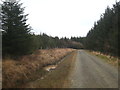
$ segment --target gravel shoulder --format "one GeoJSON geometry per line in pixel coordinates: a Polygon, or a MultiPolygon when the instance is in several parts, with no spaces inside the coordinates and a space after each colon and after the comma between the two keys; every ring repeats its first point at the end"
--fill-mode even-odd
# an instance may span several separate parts
{"type": "Polygon", "coordinates": [[[117,68],[116,68],[113,66],[105,62],[99,58],[95,56],[91,55],[83,50],[79,50],[77,54],[77,56],[74,69],[71,74],[70,78],[71,82],[71,88],[118,88],[118,72],[117,68]]]}

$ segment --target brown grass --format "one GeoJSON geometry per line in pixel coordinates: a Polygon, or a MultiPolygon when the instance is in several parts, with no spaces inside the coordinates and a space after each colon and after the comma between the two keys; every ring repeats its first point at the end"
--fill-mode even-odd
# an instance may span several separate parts
{"type": "Polygon", "coordinates": [[[41,77],[43,73],[47,73],[46,72],[41,70],[42,67],[47,65],[49,64],[53,64],[55,63],[65,56],[69,53],[75,50],[73,49],[51,49],[47,50],[39,50],[34,53],[35,54],[24,56],[18,60],[7,59],[3,60],[2,64],[3,72],[2,71],[3,79],[3,88],[13,88],[13,87],[15,88],[20,86],[20,85],[30,81],[31,80],[38,78],[35,74],[36,74],[36,71],[40,70],[40,76],[38,77],[41,77]],[[33,76],[34,73],[34,78],[33,76]]]}
{"type": "Polygon", "coordinates": [[[69,88],[69,86],[71,83],[69,79],[69,75],[70,75],[72,70],[74,66],[74,61],[75,63],[77,53],[75,52],[72,53],[63,59],[63,61],[59,64],[58,65],[55,70],[51,71],[44,76],[43,77],[42,79],[38,79],[29,83],[28,83],[23,87],[26,88],[69,88]]]}
{"type": "Polygon", "coordinates": [[[115,57],[108,55],[98,52],[92,51],[88,51],[92,53],[90,54],[92,54],[101,58],[110,64],[115,66],[118,67],[118,63],[119,59],[116,57],[115,57]]]}

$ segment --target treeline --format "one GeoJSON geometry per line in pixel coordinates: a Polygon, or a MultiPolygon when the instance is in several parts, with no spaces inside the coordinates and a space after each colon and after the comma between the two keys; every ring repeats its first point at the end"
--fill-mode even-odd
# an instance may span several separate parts
{"type": "Polygon", "coordinates": [[[111,8],[107,7],[105,11],[105,13],[103,13],[98,21],[94,23],[94,25],[88,33],[86,37],[80,38],[82,37],[76,38],[74,36],[73,40],[75,41],[82,42],[84,44],[85,48],[90,50],[99,51],[103,53],[111,55],[116,56],[120,56],[120,55],[118,55],[118,38],[120,34],[118,31],[119,31],[120,27],[120,0],[118,3],[117,1],[115,5],[113,5],[113,8],[111,8]]]}
{"type": "Polygon", "coordinates": [[[119,34],[118,31],[120,27],[120,22],[119,24],[120,18],[119,19],[120,13],[120,2],[117,2],[114,6],[113,4],[113,8],[106,7],[108,8],[106,9],[104,14],[101,15],[100,20],[99,19],[96,23],[95,21],[93,28],[91,28],[91,29],[88,33],[86,37],[86,39],[85,44],[87,49],[89,49],[102,52],[103,53],[112,55],[117,56],[118,56],[118,38],[119,34]]]}
{"type": "Polygon", "coordinates": [[[27,23],[26,25],[27,18],[25,18],[29,15],[24,15],[24,8],[20,7],[22,6],[22,4],[16,1],[15,2],[9,1],[4,1],[2,5],[2,10],[1,14],[2,18],[1,17],[2,25],[2,30],[3,28],[2,37],[2,52],[3,58],[7,56],[17,57],[28,54],[32,53],[36,50],[41,49],[60,48],[80,48],[83,46],[80,43],[73,41],[72,40],[65,37],[60,39],[57,37],[48,36],[48,35],[44,33],[42,34],[36,35],[31,33],[31,28],[27,23]]]}
{"type": "Polygon", "coordinates": [[[76,42],[71,39],[65,37],[63,38],[59,38],[56,36],[57,37],[48,36],[47,34],[43,33],[44,34],[37,35],[33,34],[34,37],[36,41],[35,41],[37,45],[38,49],[44,49],[57,48],[76,48],[74,49],[78,48],[82,48],[83,47],[81,43],[76,42]]]}
{"type": "Polygon", "coordinates": [[[1,19],[3,32],[2,33],[2,51],[3,57],[7,56],[8,55],[17,56],[21,56],[27,54],[33,53],[36,50],[41,49],[60,48],[73,48],[77,49],[84,48],[91,50],[99,51],[103,53],[112,55],[117,56],[118,56],[118,37],[119,33],[118,30],[120,26],[120,22],[119,24],[120,18],[120,2],[116,2],[116,4],[111,8],[107,7],[104,14],[101,15],[100,20],[94,23],[94,25],[88,33],[86,37],[71,37],[70,39],[65,37],[63,38],[61,38],[49,36],[46,34],[45,33],[37,35],[31,33],[31,27],[27,24],[26,23],[27,19],[27,15],[24,15],[24,8],[20,7],[22,6],[22,4],[16,1],[17,2],[10,2],[5,1],[1,6],[2,6],[1,19]]]}
{"type": "Polygon", "coordinates": [[[85,38],[87,37],[71,37],[72,42],[73,41],[80,42],[81,43],[83,47],[81,48],[86,48],[85,45],[85,38]]]}

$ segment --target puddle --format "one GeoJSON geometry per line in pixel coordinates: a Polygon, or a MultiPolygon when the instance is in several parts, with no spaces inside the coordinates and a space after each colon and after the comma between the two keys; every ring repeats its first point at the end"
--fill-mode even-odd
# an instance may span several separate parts
{"type": "Polygon", "coordinates": [[[45,67],[44,66],[44,70],[48,71],[55,70],[57,66],[58,65],[50,65],[45,67]]]}

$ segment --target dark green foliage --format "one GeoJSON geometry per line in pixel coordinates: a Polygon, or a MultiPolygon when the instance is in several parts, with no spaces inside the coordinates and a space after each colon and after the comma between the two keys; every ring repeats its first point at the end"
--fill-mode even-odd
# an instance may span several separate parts
{"type": "Polygon", "coordinates": [[[71,37],[72,42],[73,41],[80,42],[82,44],[86,43],[83,41],[85,41],[85,37],[71,37]]]}
{"type": "Polygon", "coordinates": [[[88,33],[85,39],[85,41],[84,45],[85,45],[87,49],[99,51],[104,53],[116,56],[118,56],[118,34],[119,36],[118,31],[119,26],[120,28],[120,23],[117,22],[120,21],[120,2],[117,2],[114,6],[113,4],[113,8],[110,9],[108,6],[107,9],[106,9],[104,14],[102,16],[101,14],[100,20],[99,20],[96,22],[95,22],[94,26],[88,33]]]}
{"type": "Polygon", "coordinates": [[[21,5],[23,5],[18,3],[18,2],[3,2],[2,7],[2,13],[1,11],[2,19],[2,28],[4,31],[2,35],[3,43],[2,41],[3,56],[7,55],[5,54],[15,55],[13,56],[18,56],[30,53],[34,50],[32,47],[33,45],[32,44],[34,40],[33,41],[33,37],[30,33],[30,29],[31,30],[29,26],[29,25],[26,24],[26,19],[27,21],[26,16],[28,15],[24,15],[24,8],[21,8],[21,5]]]}
{"type": "Polygon", "coordinates": [[[67,47],[76,48],[81,48],[81,44],[77,42],[71,40],[65,37],[60,39],[57,37],[48,36],[48,35],[44,33],[39,35],[31,34],[30,32],[31,28],[26,24],[27,18],[26,20],[27,15],[24,15],[24,8],[21,8],[21,5],[23,5],[18,3],[20,2],[8,2],[4,1],[2,5],[2,14],[1,12],[2,20],[2,29],[4,30],[2,34],[2,52],[3,56],[9,55],[14,57],[18,57],[27,54],[29,54],[36,50],[41,49],[59,48],[69,48],[67,47]]]}
{"type": "Polygon", "coordinates": [[[23,5],[18,3],[18,2],[4,2],[2,5],[2,28],[4,31],[2,35],[4,37],[2,38],[3,40],[2,46],[3,50],[3,56],[9,55],[15,57],[21,56],[27,54],[29,54],[36,50],[41,49],[59,48],[68,48],[66,47],[78,48],[82,46],[80,44],[76,42],[76,43],[72,41],[65,37],[60,39],[57,37],[48,36],[48,35],[44,33],[39,35],[31,34],[30,32],[31,28],[26,23],[26,16],[28,15],[23,15],[24,13],[24,8],[21,8],[21,5],[23,5]]]}
{"type": "Polygon", "coordinates": [[[57,48],[77,48],[75,49],[79,48],[82,48],[82,44],[80,44],[80,43],[67,38],[66,37],[64,38],[58,39],[60,38],[56,37],[48,36],[47,34],[43,33],[44,34],[36,35],[36,37],[38,41],[38,48],[40,49],[44,49],[57,48]]]}

